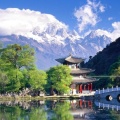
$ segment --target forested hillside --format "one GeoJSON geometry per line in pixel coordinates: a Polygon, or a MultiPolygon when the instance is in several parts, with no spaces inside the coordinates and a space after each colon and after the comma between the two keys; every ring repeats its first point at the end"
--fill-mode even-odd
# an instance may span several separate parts
{"type": "Polygon", "coordinates": [[[101,52],[99,52],[84,65],[89,68],[95,69],[95,73],[96,75],[100,75],[109,74],[111,66],[115,63],[119,61],[120,57],[120,38],[117,39],[113,42],[110,44],[106,46],[108,47],[104,48],[101,52]]]}
{"type": "Polygon", "coordinates": [[[120,86],[120,76],[119,78],[120,74],[120,38],[119,38],[110,44],[100,52],[99,52],[92,58],[91,56],[90,59],[85,65],[85,67],[91,68],[96,70],[95,71],[94,73],[98,81],[94,82],[93,87],[94,85],[94,89],[100,89],[108,87],[116,86],[120,86]]]}

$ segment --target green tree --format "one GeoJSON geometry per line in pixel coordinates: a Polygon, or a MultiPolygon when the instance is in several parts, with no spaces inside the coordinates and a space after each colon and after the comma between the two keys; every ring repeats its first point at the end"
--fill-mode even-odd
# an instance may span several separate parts
{"type": "Polygon", "coordinates": [[[29,82],[29,73],[28,75],[29,70],[25,69],[21,70],[21,71],[23,75],[23,78],[20,80],[21,88],[25,88],[25,87],[29,88],[30,87],[29,82]]]}
{"type": "Polygon", "coordinates": [[[38,70],[34,69],[36,70],[31,70],[28,72],[29,78],[29,83],[32,89],[37,90],[44,90],[44,86],[47,82],[47,75],[44,71],[38,70]]]}
{"type": "Polygon", "coordinates": [[[51,88],[51,93],[53,90],[53,89],[57,91],[57,92],[61,94],[65,93],[69,93],[67,92],[71,89],[69,87],[70,85],[72,80],[72,76],[70,74],[71,71],[69,67],[64,65],[59,65],[61,66],[57,66],[50,68],[51,69],[47,72],[48,76],[48,82],[47,87],[50,88],[51,88]]]}
{"type": "Polygon", "coordinates": [[[36,69],[35,65],[34,50],[34,49],[27,45],[22,46],[17,44],[12,44],[14,45],[8,45],[6,48],[0,49],[0,71],[6,73],[8,80],[9,81],[6,88],[7,91],[18,91],[23,88],[26,87],[30,87],[34,90],[43,90],[45,85],[47,81],[47,76],[45,72],[41,71],[36,69]]]}
{"type": "Polygon", "coordinates": [[[9,80],[9,84],[7,85],[7,89],[5,90],[14,91],[18,91],[20,88],[25,87],[25,84],[26,80],[25,82],[23,81],[25,76],[24,68],[27,72],[28,71],[34,68],[35,64],[34,66],[35,59],[34,58],[34,49],[27,45],[22,46],[17,44],[12,44],[14,45],[8,45],[6,48],[0,49],[0,70],[8,74],[7,75],[7,76],[9,80]]]}
{"type": "Polygon", "coordinates": [[[110,80],[112,80],[112,84],[116,86],[116,85],[120,86],[120,59],[119,57],[118,61],[111,65],[109,72],[110,76],[110,80]]]}
{"type": "Polygon", "coordinates": [[[5,63],[9,63],[9,67],[12,68],[19,69],[23,67],[27,68],[31,68],[34,64],[34,50],[27,45],[23,46],[17,45],[19,44],[13,44],[15,45],[10,45],[6,47],[8,48],[4,48],[1,52],[1,59],[4,60],[5,63]]]}
{"type": "Polygon", "coordinates": [[[21,71],[18,69],[10,69],[12,70],[8,71],[9,85],[8,83],[7,90],[10,91],[18,91],[21,87],[21,83],[20,82],[22,78],[23,80],[23,75],[21,71]]]}
{"type": "Polygon", "coordinates": [[[111,77],[110,77],[113,82],[113,85],[117,86],[116,85],[120,86],[120,66],[116,69],[115,69],[111,75],[111,77]]]}
{"type": "Polygon", "coordinates": [[[5,91],[5,88],[8,83],[8,79],[7,74],[1,71],[0,72],[0,91],[3,92],[5,91]]]}

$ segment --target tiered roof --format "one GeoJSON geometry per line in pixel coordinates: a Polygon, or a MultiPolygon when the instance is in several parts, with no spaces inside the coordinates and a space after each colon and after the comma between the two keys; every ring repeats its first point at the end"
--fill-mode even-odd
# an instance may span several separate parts
{"type": "MultiPolygon", "coordinates": [[[[80,75],[81,75],[85,76],[83,75],[89,73],[94,72],[94,70],[86,68],[71,68],[71,74],[73,77],[73,81],[71,82],[76,83],[87,83],[96,81],[96,79],[95,78],[91,78],[85,77],[81,78],[80,75]]],[[[70,54],[69,56],[62,58],[56,59],[56,61],[61,63],[62,64],[70,65],[75,64],[79,64],[84,61],[84,59],[76,57],[75,57],[70,54]]]]}
{"type": "Polygon", "coordinates": [[[56,59],[56,61],[62,64],[67,63],[71,63],[76,64],[80,63],[84,61],[84,59],[76,57],[75,57],[70,54],[69,56],[62,58],[56,59]]]}

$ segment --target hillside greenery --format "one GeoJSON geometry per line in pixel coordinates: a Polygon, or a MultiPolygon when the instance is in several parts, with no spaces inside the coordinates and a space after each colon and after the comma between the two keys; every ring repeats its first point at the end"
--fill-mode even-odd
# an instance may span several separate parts
{"type": "Polygon", "coordinates": [[[100,80],[94,83],[95,89],[106,87],[116,86],[116,85],[120,86],[120,76],[119,78],[120,72],[120,38],[116,39],[115,41],[108,45],[103,50],[99,52],[92,58],[90,57],[91,59],[84,65],[89,68],[95,69],[94,76],[100,76],[96,78],[100,80]]]}

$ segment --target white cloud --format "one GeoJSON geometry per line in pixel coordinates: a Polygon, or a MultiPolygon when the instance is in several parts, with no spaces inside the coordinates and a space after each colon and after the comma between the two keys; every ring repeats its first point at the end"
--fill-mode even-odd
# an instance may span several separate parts
{"type": "Polygon", "coordinates": [[[67,32],[68,26],[63,23],[59,21],[53,16],[49,14],[43,14],[40,12],[27,9],[26,10],[24,9],[21,10],[17,8],[8,8],[6,9],[0,9],[0,35],[9,35],[13,34],[20,35],[29,36],[34,38],[34,37],[38,38],[39,37],[35,35],[35,36],[31,33],[37,29],[37,32],[41,33],[45,31],[48,27],[49,25],[49,31],[50,29],[52,33],[53,32],[54,32],[55,29],[56,31],[62,29],[66,30],[67,32]],[[53,29],[52,31],[52,27],[54,27],[54,30],[53,29]],[[50,28],[51,26],[51,29],[50,28]]]}
{"type": "Polygon", "coordinates": [[[120,22],[114,22],[113,24],[112,22],[113,31],[110,32],[106,30],[101,29],[97,29],[95,32],[95,35],[101,36],[104,35],[110,38],[111,38],[112,41],[114,41],[118,38],[120,37],[120,22]]]}
{"type": "Polygon", "coordinates": [[[105,7],[102,5],[101,4],[99,8],[101,12],[104,12],[105,11],[105,7]]]}
{"type": "Polygon", "coordinates": [[[80,32],[84,31],[88,26],[91,27],[95,26],[100,20],[98,16],[99,11],[100,12],[104,12],[105,11],[105,7],[99,2],[98,3],[92,2],[89,0],[87,0],[87,4],[81,7],[77,10],[75,10],[74,15],[77,19],[78,23],[78,27],[79,31],[80,32]]]}
{"type": "Polygon", "coordinates": [[[101,29],[97,29],[96,31],[96,35],[103,36],[104,35],[111,38],[111,33],[105,30],[101,29]]]}
{"type": "Polygon", "coordinates": [[[111,32],[111,37],[113,41],[117,39],[119,36],[120,38],[120,22],[115,22],[111,24],[113,25],[112,26],[114,30],[111,32]]]}

